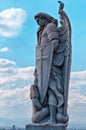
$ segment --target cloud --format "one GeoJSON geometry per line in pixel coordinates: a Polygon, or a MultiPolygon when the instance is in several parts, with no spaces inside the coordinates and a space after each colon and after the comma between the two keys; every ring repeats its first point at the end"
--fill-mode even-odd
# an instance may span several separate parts
{"type": "Polygon", "coordinates": [[[76,104],[77,103],[78,104],[82,104],[80,103],[85,104],[86,104],[86,86],[85,88],[86,84],[86,70],[84,71],[76,72],[72,72],[71,75],[70,85],[69,90],[69,105],[70,107],[76,104]]]}
{"type": "Polygon", "coordinates": [[[15,118],[20,117],[24,117],[22,118],[27,117],[28,117],[29,113],[31,110],[30,108],[29,110],[29,105],[31,105],[30,99],[29,96],[29,92],[30,86],[26,86],[23,88],[17,88],[13,90],[6,90],[0,89],[0,117],[10,117],[14,118],[15,116],[15,118]]]}
{"type": "Polygon", "coordinates": [[[17,106],[17,103],[21,104],[21,103],[29,101],[27,100],[29,97],[29,92],[30,86],[26,86],[23,88],[17,88],[13,90],[6,90],[0,89],[0,96],[1,94],[0,98],[1,96],[0,101],[1,106],[8,105],[15,105],[16,104],[17,106]],[[1,101],[4,100],[4,102],[1,101]]]}
{"type": "Polygon", "coordinates": [[[2,53],[10,51],[9,50],[9,48],[8,47],[4,47],[0,49],[1,54],[2,53]]]}
{"type": "Polygon", "coordinates": [[[29,95],[30,90],[30,86],[33,82],[34,76],[33,77],[34,67],[30,66],[32,67],[27,67],[17,68],[16,63],[13,61],[11,61],[7,59],[0,59],[0,89],[0,114],[1,112],[0,116],[5,117],[20,117],[25,118],[23,117],[28,117],[29,114],[31,117],[31,113],[33,112],[29,112],[32,110],[28,107],[31,106],[30,95],[29,97],[30,93],[29,95]]]}
{"type": "Polygon", "coordinates": [[[13,67],[17,64],[15,62],[10,60],[1,58],[0,61],[0,68],[2,68],[13,67]]]}
{"type": "Polygon", "coordinates": [[[82,122],[86,122],[86,117],[84,117],[85,112],[86,114],[86,108],[85,110],[86,106],[86,69],[85,71],[73,72],[71,74],[70,84],[69,89],[69,93],[68,108],[70,119],[70,123],[71,121],[74,122],[79,122],[79,118],[81,121],[82,122]]]}
{"type": "Polygon", "coordinates": [[[21,8],[9,8],[11,9],[2,10],[4,11],[0,12],[0,35],[6,37],[11,37],[17,35],[19,30],[20,30],[22,26],[26,19],[26,14],[25,10],[24,10],[21,8]]]}
{"type": "Polygon", "coordinates": [[[34,67],[29,67],[17,68],[16,63],[13,61],[11,61],[7,59],[0,59],[0,82],[1,80],[0,84],[0,88],[7,89],[13,89],[17,87],[24,87],[24,86],[32,83],[34,78],[33,71],[34,73],[34,67]]]}

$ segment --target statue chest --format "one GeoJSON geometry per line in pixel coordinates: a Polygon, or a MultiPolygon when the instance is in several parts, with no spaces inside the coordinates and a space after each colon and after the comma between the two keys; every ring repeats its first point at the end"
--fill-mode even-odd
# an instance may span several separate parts
{"type": "Polygon", "coordinates": [[[45,28],[42,33],[41,38],[41,45],[45,45],[49,43],[48,35],[47,32],[47,28],[45,28]]]}

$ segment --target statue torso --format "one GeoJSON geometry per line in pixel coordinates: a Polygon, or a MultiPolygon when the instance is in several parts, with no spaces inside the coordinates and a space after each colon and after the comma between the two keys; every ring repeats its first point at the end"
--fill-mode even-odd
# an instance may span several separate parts
{"type": "Polygon", "coordinates": [[[40,45],[42,46],[48,44],[49,42],[47,31],[47,27],[45,27],[42,33],[41,38],[41,44],[40,45]]]}
{"type": "Polygon", "coordinates": [[[38,36],[38,42],[39,44],[38,45],[44,46],[45,45],[49,43],[50,43],[51,40],[55,38],[55,40],[58,36],[58,31],[56,26],[54,25],[56,24],[50,23],[49,24],[48,23],[46,27],[45,25],[45,27],[41,32],[41,34],[39,31],[38,36]]]}

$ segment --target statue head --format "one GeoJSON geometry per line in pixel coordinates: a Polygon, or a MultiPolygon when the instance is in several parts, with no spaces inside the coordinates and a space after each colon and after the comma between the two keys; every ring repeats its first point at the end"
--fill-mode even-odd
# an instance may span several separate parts
{"type": "Polygon", "coordinates": [[[40,13],[36,14],[34,18],[35,18],[36,22],[41,26],[44,26],[49,23],[53,23],[57,26],[58,25],[58,21],[54,18],[51,16],[47,14],[42,12],[43,13],[40,13]]]}

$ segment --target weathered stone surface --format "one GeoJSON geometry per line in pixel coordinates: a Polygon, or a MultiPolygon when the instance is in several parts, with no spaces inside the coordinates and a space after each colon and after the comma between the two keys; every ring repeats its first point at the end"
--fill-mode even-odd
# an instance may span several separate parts
{"type": "Polygon", "coordinates": [[[66,130],[66,126],[64,125],[42,125],[32,124],[28,124],[30,125],[26,125],[26,130],[66,130]]]}
{"type": "Polygon", "coordinates": [[[60,21],[61,25],[59,28],[58,24],[58,20],[48,14],[41,12],[35,15],[35,19],[37,23],[39,26],[37,33],[37,37],[36,56],[36,63],[34,75],[35,76],[34,81],[35,82],[31,85],[30,94],[30,99],[31,97],[33,107],[32,122],[36,124],[48,124],[46,125],[40,126],[42,125],[28,125],[27,128],[30,129],[42,129],[49,130],[53,129],[64,130],[66,129],[66,127],[62,125],[58,126],[59,122],[60,124],[64,124],[66,125],[69,119],[68,112],[67,114],[68,98],[69,82],[70,78],[71,58],[71,25],[68,17],[64,10],[64,4],[60,1],[59,0],[60,5],[59,9],[60,21]],[[52,124],[56,124],[53,127],[52,124]]]}

